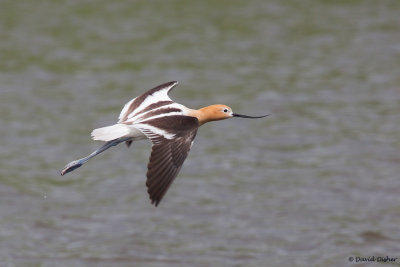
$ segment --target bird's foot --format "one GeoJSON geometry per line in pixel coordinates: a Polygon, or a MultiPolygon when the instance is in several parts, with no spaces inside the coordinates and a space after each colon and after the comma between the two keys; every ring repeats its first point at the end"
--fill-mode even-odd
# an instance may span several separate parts
{"type": "Polygon", "coordinates": [[[80,160],[77,160],[73,161],[66,165],[62,171],[61,170],[61,174],[62,176],[82,166],[83,164],[80,160]]]}

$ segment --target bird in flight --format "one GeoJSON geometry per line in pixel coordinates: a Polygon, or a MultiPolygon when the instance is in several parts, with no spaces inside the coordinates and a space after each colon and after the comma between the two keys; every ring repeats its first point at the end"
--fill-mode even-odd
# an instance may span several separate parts
{"type": "Polygon", "coordinates": [[[178,83],[175,80],[158,86],[131,100],[123,108],[116,124],[96,129],[92,131],[91,135],[94,140],[105,141],[105,144],[86,157],[71,162],[65,166],[60,175],[64,175],[80,167],[90,159],[110,148],[124,142],[129,147],[133,141],[148,139],[152,142],[152,149],[148,165],[147,178],[146,184],[151,202],[156,206],[158,205],[179,172],[191,148],[198,129],[202,125],[208,122],[226,119],[234,117],[251,118],[260,118],[268,116],[250,116],[233,113],[231,108],[225,105],[220,104],[207,106],[197,110],[188,108],[171,100],[168,94],[178,83]]]}

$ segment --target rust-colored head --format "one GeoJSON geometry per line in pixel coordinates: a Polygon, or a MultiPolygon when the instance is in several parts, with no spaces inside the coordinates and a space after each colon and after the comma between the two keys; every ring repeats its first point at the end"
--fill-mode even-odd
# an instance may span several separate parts
{"type": "Polygon", "coordinates": [[[200,124],[201,125],[207,122],[226,119],[232,117],[232,109],[229,107],[225,105],[219,104],[215,104],[217,105],[212,105],[199,109],[199,117],[198,117],[200,124]]]}
{"type": "Polygon", "coordinates": [[[199,120],[199,124],[201,125],[208,122],[226,119],[233,117],[254,118],[260,118],[268,116],[269,115],[260,116],[256,116],[256,117],[244,115],[233,113],[231,108],[228,106],[221,104],[217,104],[215,105],[211,105],[197,110],[195,115],[198,119],[199,120]]]}

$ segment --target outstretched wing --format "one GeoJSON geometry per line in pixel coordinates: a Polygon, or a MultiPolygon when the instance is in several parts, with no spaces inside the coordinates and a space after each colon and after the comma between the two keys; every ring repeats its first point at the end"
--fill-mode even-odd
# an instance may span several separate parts
{"type": "Polygon", "coordinates": [[[153,204],[158,205],[179,172],[190,150],[198,129],[199,125],[197,118],[188,116],[174,115],[161,118],[156,118],[147,120],[139,124],[134,125],[145,134],[153,143],[151,155],[149,159],[146,185],[148,189],[149,196],[153,204]]]}
{"type": "Polygon", "coordinates": [[[122,110],[118,118],[119,119],[118,123],[123,123],[127,121],[134,121],[134,118],[143,114],[148,111],[158,108],[165,105],[173,104],[174,102],[170,99],[168,95],[169,91],[175,87],[179,83],[175,81],[170,81],[172,82],[165,83],[158,86],[149,90],[140,96],[133,99],[126,104],[122,110]]]}

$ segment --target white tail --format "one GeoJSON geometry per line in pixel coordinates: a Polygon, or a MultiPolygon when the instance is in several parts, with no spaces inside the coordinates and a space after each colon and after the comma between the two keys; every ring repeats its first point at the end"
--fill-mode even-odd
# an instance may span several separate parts
{"type": "Polygon", "coordinates": [[[91,134],[93,140],[108,141],[127,136],[131,133],[131,129],[127,125],[121,124],[115,124],[115,125],[94,129],[91,134]]]}

